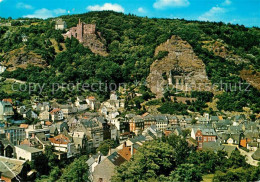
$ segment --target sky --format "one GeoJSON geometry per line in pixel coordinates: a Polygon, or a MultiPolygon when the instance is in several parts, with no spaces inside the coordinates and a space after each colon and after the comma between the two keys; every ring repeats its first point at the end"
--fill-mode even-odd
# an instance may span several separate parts
{"type": "Polygon", "coordinates": [[[190,20],[213,21],[244,25],[248,27],[256,26],[260,28],[260,0],[116,0],[118,1],[112,0],[0,0],[0,17],[8,18],[9,17],[15,18],[24,17],[33,17],[45,19],[51,17],[56,17],[62,15],[86,13],[86,12],[93,11],[112,10],[118,12],[122,12],[126,14],[130,13],[139,16],[146,16],[152,18],[182,18],[190,20]]]}

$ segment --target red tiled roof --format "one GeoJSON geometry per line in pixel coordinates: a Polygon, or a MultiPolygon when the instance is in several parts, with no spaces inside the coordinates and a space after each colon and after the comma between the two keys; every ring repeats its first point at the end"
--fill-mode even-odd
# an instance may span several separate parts
{"type": "Polygon", "coordinates": [[[142,117],[144,117],[150,114],[147,112],[143,114],[142,117]]]}
{"type": "Polygon", "coordinates": [[[46,120],[45,125],[50,126],[52,125],[52,122],[48,121],[47,122],[46,120]]]}
{"type": "Polygon", "coordinates": [[[222,116],[218,116],[219,120],[223,120],[223,117],[222,116]]]}
{"type": "Polygon", "coordinates": [[[50,142],[56,144],[68,144],[70,142],[69,138],[62,134],[61,134],[57,136],[56,136],[53,138],[49,138],[50,142]]]}
{"type": "Polygon", "coordinates": [[[53,114],[61,110],[60,108],[55,108],[49,113],[52,114],[53,114]]]}
{"type": "Polygon", "coordinates": [[[27,129],[29,126],[28,124],[21,124],[20,127],[21,128],[27,129]]]}
{"type": "Polygon", "coordinates": [[[11,103],[12,105],[13,103],[13,102],[11,98],[6,98],[8,99],[3,99],[2,101],[11,103]]]}
{"type": "Polygon", "coordinates": [[[88,99],[93,100],[95,100],[95,97],[94,96],[90,96],[89,98],[88,96],[88,99]]]}

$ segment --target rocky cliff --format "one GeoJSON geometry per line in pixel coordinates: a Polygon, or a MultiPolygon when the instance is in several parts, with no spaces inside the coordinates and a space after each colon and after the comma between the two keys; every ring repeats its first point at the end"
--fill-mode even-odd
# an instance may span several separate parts
{"type": "Polygon", "coordinates": [[[174,35],[164,43],[157,47],[155,51],[155,56],[157,56],[161,50],[163,52],[167,51],[169,54],[160,60],[156,60],[150,67],[150,73],[147,79],[148,86],[151,90],[158,98],[162,97],[164,92],[166,88],[175,88],[179,90],[187,91],[196,90],[206,90],[210,86],[210,82],[206,74],[204,62],[196,56],[191,46],[188,42],[182,40],[180,37],[174,35]]]}
{"type": "Polygon", "coordinates": [[[16,69],[19,68],[25,68],[29,65],[32,65],[40,67],[45,67],[47,66],[47,62],[39,55],[35,53],[31,52],[27,52],[22,48],[8,52],[10,53],[6,53],[3,57],[4,62],[1,62],[2,65],[7,67],[7,70],[11,71],[16,69]]]}
{"type": "Polygon", "coordinates": [[[222,40],[218,39],[218,40],[205,41],[201,43],[203,43],[203,48],[205,48],[214,53],[214,55],[221,57],[225,59],[237,63],[235,64],[244,63],[242,62],[247,63],[250,61],[246,59],[244,59],[238,55],[234,54],[235,53],[231,50],[230,50],[228,45],[222,40]]]}
{"type": "Polygon", "coordinates": [[[83,44],[84,46],[89,48],[93,53],[98,54],[103,56],[107,56],[108,54],[106,50],[105,44],[105,40],[98,31],[96,34],[84,34],[83,39],[83,44]]]}
{"type": "Polygon", "coordinates": [[[251,85],[257,89],[260,90],[260,72],[258,72],[250,70],[242,70],[240,73],[240,77],[244,80],[245,80],[251,85]]]}

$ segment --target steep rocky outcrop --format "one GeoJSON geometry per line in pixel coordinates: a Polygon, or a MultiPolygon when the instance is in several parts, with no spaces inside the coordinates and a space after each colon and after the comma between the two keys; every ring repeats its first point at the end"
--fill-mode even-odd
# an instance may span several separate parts
{"type": "Polygon", "coordinates": [[[243,62],[247,63],[250,61],[248,60],[243,58],[235,54],[234,53],[234,52],[230,50],[228,45],[224,43],[224,41],[219,39],[218,40],[206,41],[203,42],[203,48],[205,48],[214,53],[214,55],[221,57],[228,60],[236,63],[237,64],[243,63],[243,62]]]}
{"type": "Polygon", "coordinates": [[[165,89],[168,88],[175,88],[179,90],[187,91],[196,90],[206,90],[210,86],[210,82],[206,74],[204,62],[196,56],[191,46],[188,42],[182,40],[180,37],[174,35],[164,43],[157,47],[155,51],[155,56],[157,56],[161,50],[163,52],[167,51],[169,54],[160,60],[156,60],[150,67],[150,73],[147,79],[147,85],[151,90],[158,98],[162,97],[165,89]]]}
{"type": "Polygon", "coordinates": [[[98,54],[103,56],[107,56],[108,54],[106,50],[105,44],[105,40],[101,35],[101,33],[100,35],[98,31],[96,34],[85,34],[83,37],[83,44],[84,46],[89,48],[93,53],[98,54]]]}
{"type": "Polygon", "coordinates": [[[260,90],[260,72],[258,72],[250,70],[242,70],[240,73],[240,77],[244,80],[245,80],[251,85],[257,89],[260,90]]]}
{"type": "Polygon", "coordinates": [[[4,61],[0,63],[4,66],[6,66],[8,71],[12,71],[18,68],[25,68],[29,65],[32,65],[40,67],[45,67],[47,66],[47,62],[39,55],[35,53],[31,52],[27,52],[22,49],[24,48],[20,48],[9,52],[4,55],[3,58],[4,61]]]}

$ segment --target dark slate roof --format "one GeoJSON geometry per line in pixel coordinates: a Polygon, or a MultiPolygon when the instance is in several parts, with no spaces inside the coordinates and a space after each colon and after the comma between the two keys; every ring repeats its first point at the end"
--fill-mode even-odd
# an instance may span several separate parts
{"type": "Polygon", "coordinates": [[[166,115],[156,115],[154,116],[157,122],[168,122],[168,119],[166,115]]]}
{"type": "Polygon", "coordinates": [[[64,128],[68,131],[69,131],[69,127],[67,123],[65,122],[63,122],[60,126],[60,132],[63,132],[64,128]]]}
{"type": "Polygon", "coordinates": [[[144,142],[145,140],[145,136],[141,135],[137,136],[133,138],[129,139],[132,143],[140,142],[144,142]]]}
{"type": "Polygon", "coordinates": [[[39,140],[45,145],[50,145],[51,144],[49,140],[47,138],[44,133],[36,133],[36,136],[38,139],[39,140]]]}
{"type": "Polygon", "coordinates": [[[110,156],[106,157],[116,166],[119,166],[120,165],[126,161],[126,159],[125,159],[120,155],[116,152],[112,153],[110,156]]]}
{"type": "Polygon", "coordinates": [[[85,127],[90,128],[99,126],[98,123],[92,120],[87,120],[85,119],[80,122],[85,126],[85,127]]]}
{"type": "Polygon", "coordinates": [[[5,148],[9,145],[13,148],[14,146],[14,144],[7,139],[5,138],[3,138],[0,140],[2,144],[3,144],[5,148]]]}
{"type": "Polygon", "coordinates": [[[219,121],[219,117],[217,116],[211,116],[210,119],[212,121],[219,121]]]}
{"type": "Polygon", "coordinates": [[[97,121],[103,124],[107,123],[106,122],[104,118],[104,117],[99,116],[99,117],[96,118],[97,121]]]}
{"type": "Polygon", "coordinates": [[[222,150],[224,149],[224,146],[219,143],[221,142],[218,141],[214,142],[216,141],[213,141],[209,142],[204,142],[203,144],[203,148],[202,146],[203,150],[215,151],[222,150]]]}
{"type": "Polygon", "coordinates": [[[224,149],[222,149],[228,153],[228,156],[230,156],[233,151],[237,149],[237,147],[236,146],[224,145],[224,149]]]}

